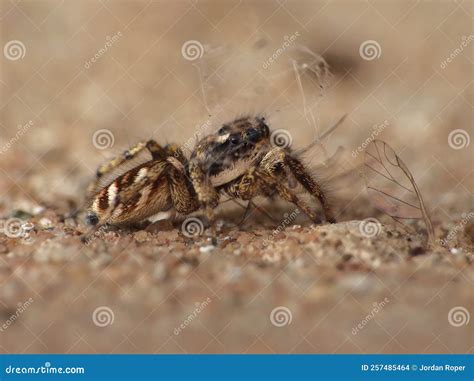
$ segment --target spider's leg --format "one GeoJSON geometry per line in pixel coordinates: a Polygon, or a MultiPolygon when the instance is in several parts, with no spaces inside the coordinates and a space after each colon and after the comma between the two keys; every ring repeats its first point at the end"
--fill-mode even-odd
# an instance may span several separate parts
{"type": "Polygon", "coordinates": [[[284,185],[280,183],[275,183],[276,188],[279,195],[285,200],[294,204],[306,214],[312,221],[316,223],[320,223],[321,221],[317,215],[295,194],[289,188],[284,185]]]}
{"type": "Polygon", "coordinates": [[[218,206],[219,196],[218,191],[213,187],[209,178],[202,170],[198,163],[191,161],[189,167],[189,173],[193,187],[200,205],[204,210],[209,223],[211,227],[211,237],[214,244],[216,241],[215,213],[213,209],[218,206]]]}
{"type": "Polygon", "coordinates": [[[264,162],[262,161],[257,168],[253,168],[243,175],[237,180],[229,184],[225,188],[225,192],[232,196],[246,200],[250,200],[255,197],[260,195],[267,196],[273,195],[275,191],[285,200],[296,205],[314,222],[318,223],[321,221],[312,210],[287,187],[282,183],[281,179],[276,175],[274,166],[268,160],[264,162]]]}
{"type": "Polygon", "coordinates": [[[336,219],[333,211],[327,198],[325,193],[320,185],[308,172],[302,163],[297,159],[287,154],[285,157],[285,160],[290,170],[299,183],[314,197],[318,199],[322,206],[326,220],[331,223],[335,223],[336,219]]]}
{"type": "Polygon", "coordinates": [[[238,222],[237,226],[239,226],[243,225],[246,220],[249,216],[253,205],[252,202],[252,200],[249,200],[245,208],[244,214],[240,221],[238,222]]]}
{"type": "Polygon", "coordinates": [[[97,168],[95,179],[91,182],[87,188],[87,194],[88,194],[86,202],[100,190],[104,186],[108,184],[108,180],[113,180],[113,176],[107,176],[117,169],[123,164],[137,157],[142,151],[148,150],[151,155],[152,159],[164,158],[166,157],[164,149],[153,140],[150,140],[146,142],[140,142],[122,153],[121,155],[111,159],[97,168]]]}
{"type": "Polygon", "coordinates": [[[250,215],[252,210],[252,208],[254,208],[273,222],[277,224],[280,222],[276,219],[268,212],[262,207],[259,207],[252,199],[250,200],[249,200],[247,205],[246,207],[242,206],[245,210],[244,215],[241,220],[238,224],[238,226],[242,225],[250,215]]]}
{"type": "Polygon", "coordinates": [[[311,195],[319,200],[322,206],[327,221],[332,223],[336,222],[332,209],[330,206],[326,196],[321,187],[312,177],[302,163],[297,159],[293,157],[281,148],[277,147],[268,152],[262,160],[259,166],[262,169],[269,175],[276,178],[281,177],[281,174],[285,168],[289,169],[295,178],[311,195]]]}
{"type": "Polygon", "coordinates": [[[217,190],[213,187],[211,182],[209,178],[202,170],[199,165],[191,161],[189,168],[189,173],[193,187],[196,193],[198,199],[200,203],[203,207],[209,207],[214,208],[217,206],[219,199],[219,194],[217,190]]]}
{"type": "Polygon", "coordinates": [[[181,214],[188,214],[194,212],[199,208],[199,204],[197,198],[192,189],[192,185],[187,177],[183,166],[176,160],[168,159],[170,164],[167,173],[170,190],[170,193],[174,209],[181,214]]]}
{"type": "Polygon", "coordinates": [[[96,173],[97,180],[102,177],[124,163],[136,157],[140,153],[146,149],[151,153],[153,159],[164,158],[165,153],[164,149],[160,146],[153,140],[150,140],[146,142],[140,142],[128,149],[123,152],[120,156],[113,158],[99,167],[96,173]]]}

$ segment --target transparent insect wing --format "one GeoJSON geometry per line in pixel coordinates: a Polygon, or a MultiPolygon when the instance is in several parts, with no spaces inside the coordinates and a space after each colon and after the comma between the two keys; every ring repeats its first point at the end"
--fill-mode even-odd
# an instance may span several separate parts
{"type": "Polygon", "coordinates": [[[421,192],[417,185],[413,176],[406,165],[402,160],[388,144],[379,140],[375,140],[368,145],[366,150],[365,161],[365,174],[369,199],[374,206],[387,214],[397,221],[403,220],[422,219],[425,223],[429,242],[434,244],[434,230],[424,203],[421,192]]]}
{"type": "Polygon", "coordinates": [[[416,192],[410,179],[407,175],[407,168],[391,147],[384,142],[376,140],[367,147],[365,155],[365,173],[368,191],[370,200],[376,208],[395,218],[410,219],[422,218],[421,210],[416,192]]]}

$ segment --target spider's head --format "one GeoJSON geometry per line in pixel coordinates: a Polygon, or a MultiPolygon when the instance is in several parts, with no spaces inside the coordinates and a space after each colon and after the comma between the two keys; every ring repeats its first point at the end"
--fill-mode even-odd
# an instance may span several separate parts
{"type": "Polygon", "coordinates": [[[263,118],[259,117],[247,117],[235,120],[230,123],[224,124],[217,132],[206,137],[199,142],[191,159],[198,161],[202,169],[210,178],[213,185],[218,186],[229,182],[239,177],[259,160],[266,151],[265,147],[269,146],[270,131],[263,118]]]}
{"type": "Polygon", "coordinates": [[[264,142],[269,139],[270,133],[269,129],[263,117],[246,117],[235,120],[230,123],[225,124],[215,133],[215,140],[219,145],[217,148],[221,150],[230,151],[238,153],[240,150],[244,154],[249,151],[260,145],[264,142]]]}

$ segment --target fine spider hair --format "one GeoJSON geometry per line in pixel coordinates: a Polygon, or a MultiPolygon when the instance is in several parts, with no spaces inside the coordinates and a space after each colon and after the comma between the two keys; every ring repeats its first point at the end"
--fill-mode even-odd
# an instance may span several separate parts
{"type": "Polygon", "coordinates": [[[318,199],[322,206],[325,217],[328,222],[335,223],[335,218],[325,193],[320,185],[310,174],[297,153],[292,152],[291,149],[272,145],[271,132],[263,117],[241,117],[224,125],[215,133],[208,135],[199,141],[191,156],[189,163],[189,171],[192,183],[201,207],[205,210],[207,216],[211,223],[214,219],[213,209],[217,206],[220,194],[225,192],[229,197],[245,200],[252,200],[255,196],[273,197],[276,193],[283,199],[296,205],[314,222],[321,222],[317,215],[287,186],[294,179],[312,196],[318,199]]]}
{"type": "Polygon", "coordinates": [[[243,117],[223,125],[217,132],[207,135],[198,142],[189,160],[183,154],[180,148],[173,144],[162,147],[153,140],[139,143],[122,154],[99,167],[96,174],[96,179],[89,189],[92,195],[86,217],[86,222],[91,225],[109,224],[114,225],[136,223],[162,212],[178,213],[184,215],[203,209],[213,229],[214,227],[214,209],[218,206],[221,194],[225,194],[231,199],[239,199],[249,201],[258,196],[271,197],[278,195],[286,201],[294,203],[314,222],[320,222],[319,218],[298,196],[288,185],[298,181],[308,193],[318,199],[322,205],[325,217],[328,222],[335,222],[334,214],[320,185],[310,174],[299,158],[305,150],[295,153],[289,148],[273,147],[271,140],[271,132],[263,117],[243,117]],[[132,161],[144,152],[148,154],[149,160],[134,166],[132,161]]]}

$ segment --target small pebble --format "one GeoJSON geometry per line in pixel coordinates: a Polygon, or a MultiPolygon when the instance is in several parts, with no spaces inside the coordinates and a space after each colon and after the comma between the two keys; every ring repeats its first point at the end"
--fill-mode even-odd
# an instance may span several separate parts
{"type": "Polygon", "coordinates": [[[137,242],[142,243],[146,241],[147,241],[148,237],[148,233],[145,231],[139,231],[134,234],[134,238],[137,242]]]}
{"type": "Polygon", "coordinates": [[[45,208],[41,206],[34,206],[32,210],[33,215],[37,215],[41,213],[45,210],[45,208]]]}
{"type": "Polygon", "coordinates": [[[212,252],[215,248],[215,246],[213,245],[208,245],[204,246],[201,246],[199,249],[200,252],[203,253],[207,253],[212,252]]]}
{"type": "Polygon", "coordinates": [[[22,231],[26,233],[32,231],[34,228],[34,224],[31,222],[28,221],[22,224],[22,231]]]}
{"type": "Polygon", "coordinates": [[[39,225],[44,229],[51,229],[52,227],[52,221],[50,219],[46,218],[41,218],[39,222],[39,225]]]}

